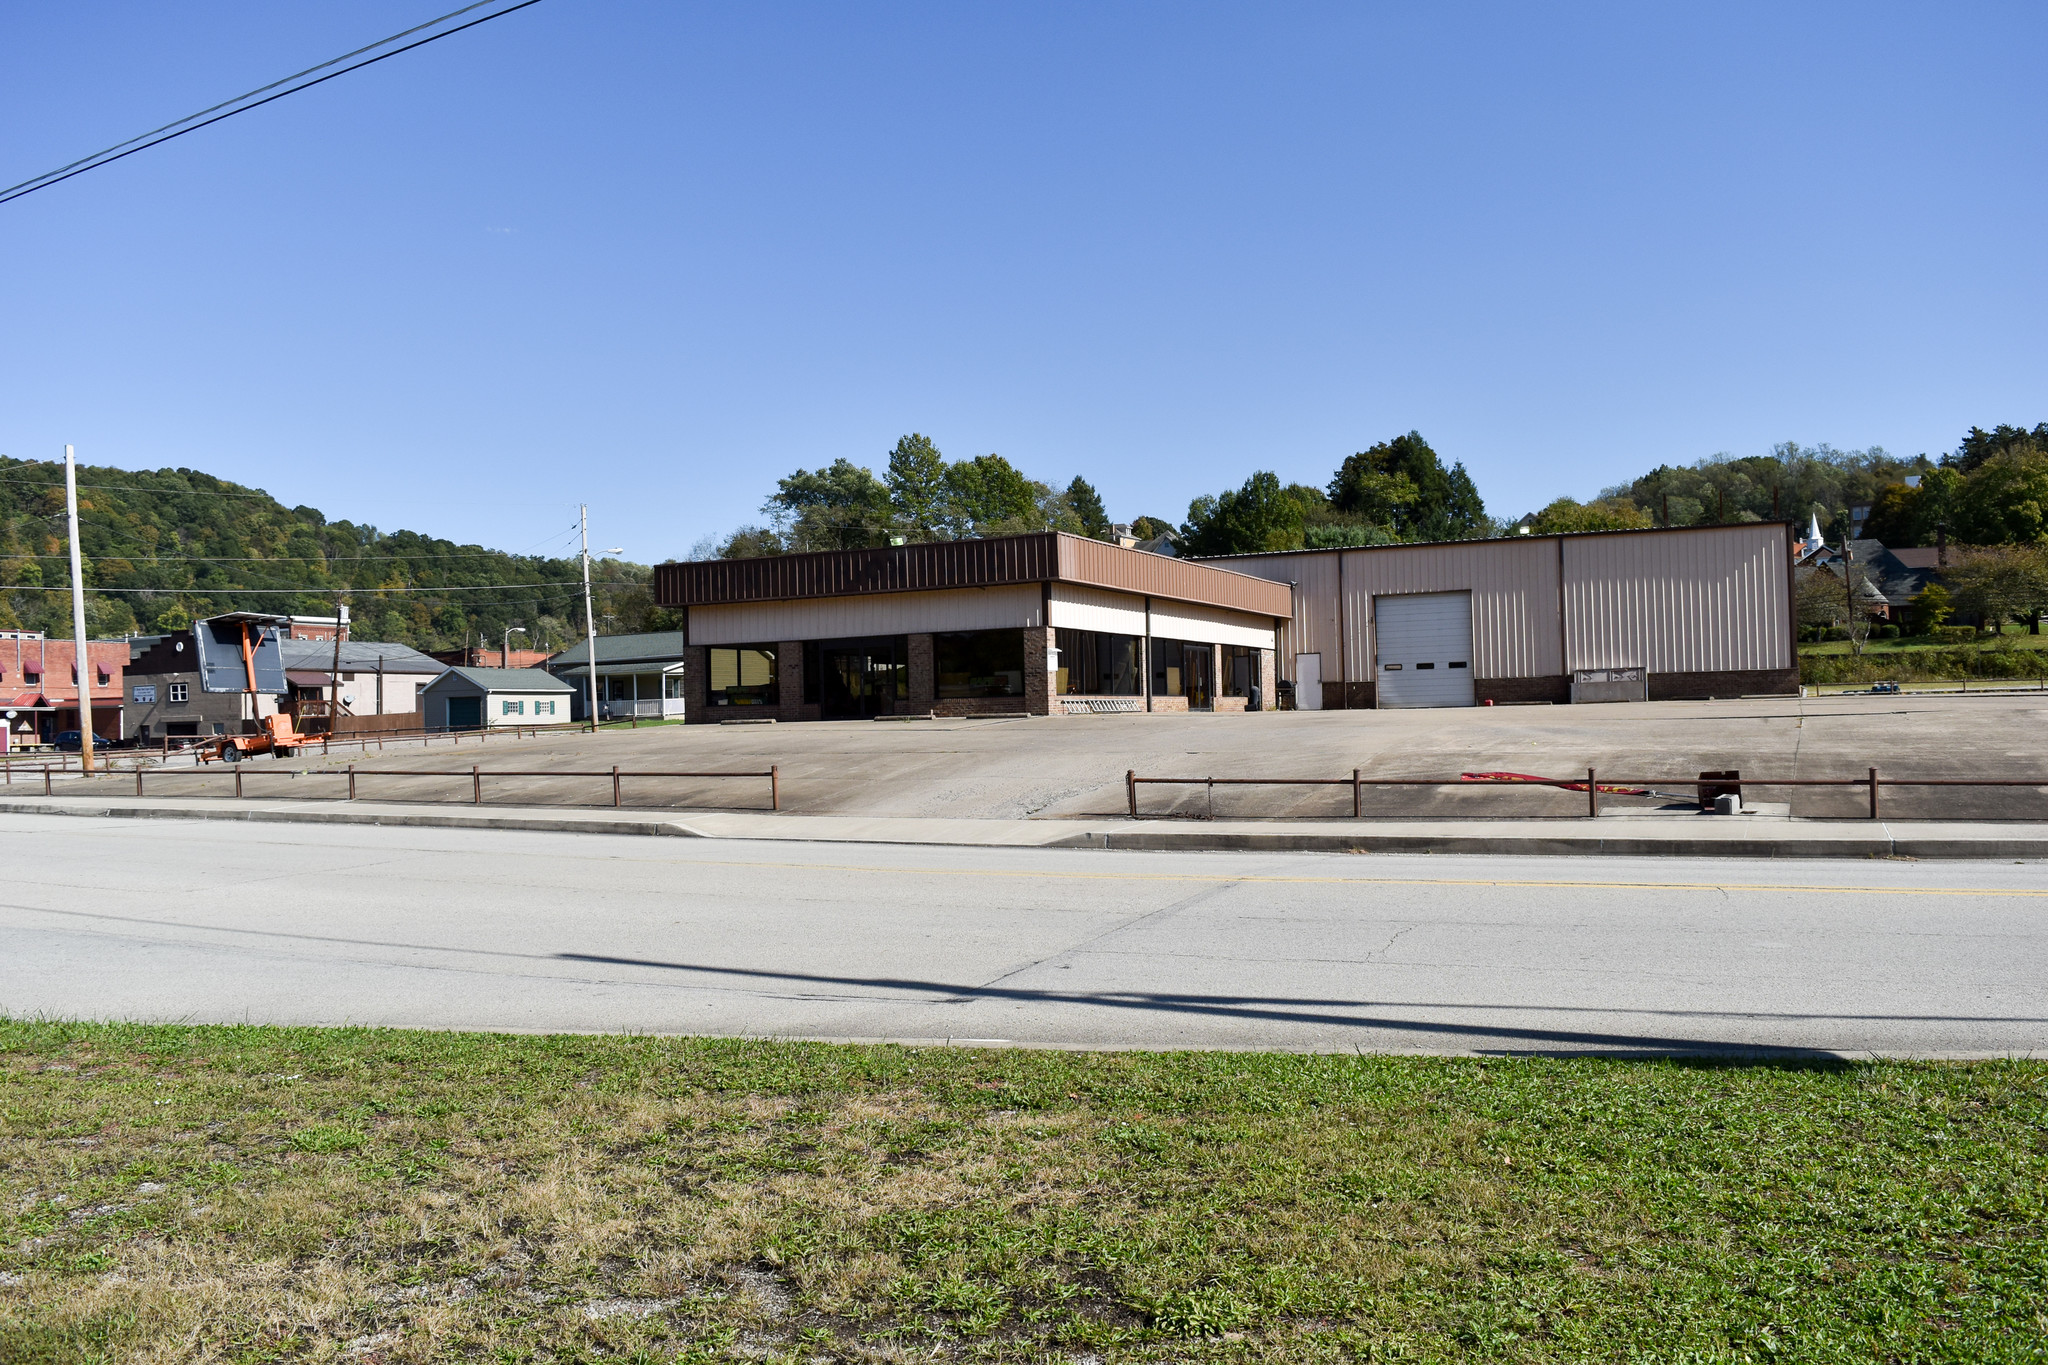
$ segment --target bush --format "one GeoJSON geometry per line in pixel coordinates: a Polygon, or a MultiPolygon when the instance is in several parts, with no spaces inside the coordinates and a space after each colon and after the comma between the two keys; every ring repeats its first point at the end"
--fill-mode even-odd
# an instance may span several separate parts
{"type": "Polygon", "coordinates": [[[1892,624],[1885,624],[1875,628],[1873,632],[1874,638],[1889,640],[1896,640],[1901,638],[1902,633],[1899,626],[1892,624]]]}

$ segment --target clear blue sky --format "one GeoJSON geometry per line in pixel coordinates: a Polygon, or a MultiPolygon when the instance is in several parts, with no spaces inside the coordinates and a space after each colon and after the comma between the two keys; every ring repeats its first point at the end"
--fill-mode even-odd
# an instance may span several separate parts
{"type": "MultiPolygon", "coordinates": [[[[1939,453],[1971,425],[2048,420],[2046,5],[2009,5],[702,5],[549,1],[0,208],[0,452],[139,467],[193,465],[344,517],[519,550],[567,526],[588,499],[596,541],[651,562],[752,517],[778,474],[843,456],[878,466],[900,433],[924,431],[952,458],[996,451],[1049,482],[1085,473],[1117,516],[1166,515],[1261,468],[1320,484],[1345,454],[1413,427],[1472,471],[1491,510],[1508,516],[1669,463],[1794,440],[1939,453]]],[[[0,184],[12,182],[453,7],[416,3],[9,5],[0,17],[0,184]]]]}

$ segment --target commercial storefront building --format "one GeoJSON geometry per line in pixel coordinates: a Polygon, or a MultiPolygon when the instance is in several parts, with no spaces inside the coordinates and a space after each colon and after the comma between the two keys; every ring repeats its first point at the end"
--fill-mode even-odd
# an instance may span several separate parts
{"type": "Polygon", "coordinates": [[[1288,585],[1292,607],[1281,638],[1279,667],[1300,709],[1321,709],[1689,698],[1796,693],[1798,685],[1792,588],[1792,527],[1775,522],[1235,556],[1203,562],[1288,585]]]}
{"type": "Polygon", "coordinates": [[[1053,531],[1008,537],[657,566],[654,592],[659,605],[685,613],[685,712],[693,723],[746,718],[793,720],[891,716],[1269,709],[1274,705],[1277,633],[1292,611],[1289,587],[1229,567],[1195,564],[1053,531]]]}

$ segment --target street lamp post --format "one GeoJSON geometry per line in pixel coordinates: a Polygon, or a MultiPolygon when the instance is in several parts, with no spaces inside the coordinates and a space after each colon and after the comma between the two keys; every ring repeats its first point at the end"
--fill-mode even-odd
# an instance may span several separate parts
{"type": "Polygon", "coordinates": [[[504,632],[501,653],[501,667],[509,670],[509,634],[514,633],[529,633],[522,627],[517,625],[507,626],[504,632]]]}

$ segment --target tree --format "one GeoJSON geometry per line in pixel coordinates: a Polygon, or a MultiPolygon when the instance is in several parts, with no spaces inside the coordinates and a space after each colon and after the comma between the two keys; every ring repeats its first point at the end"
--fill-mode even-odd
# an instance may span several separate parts
{"type": "Polygon", "coordinates": [[[1844,629],[1854,654],[1860,655],[1872,621],[1884,613],[1886,602],[1870,583],[1862,565],[1853,563],[1801,570],[1795,585],[1795,613],[1800,624],[1844,629]]]}
{"type": "Polygon", "coordinates": [[[1961,539],[1980,544],[2030,544],[2048,541],[2048,454],[2030,447],[2015,447],[1991,455],[1965,476],[1957,501],[1956,526],[1961,539]]]}
{"type": "Polygon", "coordinates": [[[1329,485],[1329,500],[1338,511],[1371,521],[1374,512],[1389,512],[1390,523],[1404,540],[1453,540],[1483,534],[1489,527],[1482,499],[1461,463],[1445,469],[1436,453],[1418,432],[1413,431],[1346,458],[1329,485]],[[1402,489],[1395,479],[1404,479],[1413,492],[1402,489]]]}
{"type": "Polygon", "coordinates": [[[1951,466],[1966,475],[1973,472],[1994,456],[2018,452],[2048,453],[2048,423],[2041,423],[2031,430],[2002,424],[1988,432],[1973,426],[1959,444],[1957,451],[1943,459],[1943,464],[1951,466]]]}
{"type": "Polygon", "coordinates": [[[1176,534],[1176,529],[1172,522],[1149,516],[1139,516],[1130,523],[1132,534],[1142,541],[1155,540],[1162,536],[1171,536],[1176,534]]]}
{"type": "Polygon", "coordinates": [[[1915,634],[1931,635],[1943,625],[1954,613],[1951,595],[1941,584],[1930,583],[1914,596],[1909,605],[1910,621],[1915,634]]]}
{"type": "Polygon", "coordinates": [[[2002,621],[2026,622],[2038,634],[2038,618],[2044,606],[2048,606],[2048,550],[2035,546],[1993,546],[1970,550],[1945,574],[1945,585],[1958,610],[1978,615],[1993,630],[2002,621]]]}
{"type": "Polygon", "coordinates": [[[1034,529],[1043,524],[1038,495],[1043,486],[1034,483],[998,454],[990,454],[948,465],[945,478],[949,522],[956,536],[974,535],[1034,529]]]}
{"type": "Polygon", "coordinates": [[[943,523],[947,491],[946,462],[932,441],[917,432],[899,439],[889,458],[886,479],[889,496],[895,511],[907,528],[922,536],[934,535],[943,523]]]}
{"type": "Polygon", "coordinates": [[[816,471],[799,469],[778,481],[777,490],[762,509],[775,521],[787,548],[799,551],[858,548],[886,544],[894,523],[889,490],[872,471],[841,458],[816,471]]]}
{"type": "Polygon", "coordinates": [[[1193,556],[1219,555],[1295,549],[1302,546],[1304,518],[1300,502],[1282,487],[1275,473],[1260,470],[1236,491],[1199,497],[1190,504],[1188,518],[1176,537],[1180,552],[1193,556]]]}
{"type": "Polygon", "coordinates": [[[1082,477],[1076,475],[1065,491],[1066,502],[1079,524],[1081,533],[1096,539],[1105,539],[1111,525],[1098,491],[1082,477]]]}
{"type": "Polygon", "coordinates": [[[1608,497],[1583,505],[1569,498],[1559,498],[1540,511],[1531,525],[1532,532],[1539,534],[1616,530],[1645,529],[1654,525],[1654,519],[1626,497],[1608,497]]]}

